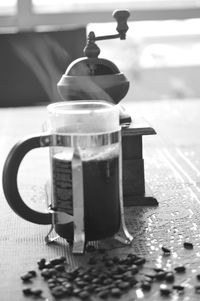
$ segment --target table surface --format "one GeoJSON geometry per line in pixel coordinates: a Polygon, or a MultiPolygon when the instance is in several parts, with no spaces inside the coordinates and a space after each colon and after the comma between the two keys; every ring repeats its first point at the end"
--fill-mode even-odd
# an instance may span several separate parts
{"type": "MultiPolygon", "coordinates": [[[[167,100],[126,103],[122,104],[133,117],[143,116],[156,131],[157,135],[143,137],[143,152],[145,163],[145,179],[159,203],[159,207],[129,207],[125,209],[126,224],[134,239],[131,246],[123,246],[111,239],[100,242],[99,245],[105,247],[107,256],[118,256],[123,257],[130,253],[134,253],[147,259],[136,278],[140,279],[146,274],[154,272],[154,268],[162,268],[170,271],[180,265],[186,266],[186,273],[176,274],[174,283],[168,285],[181,284],[185,286],[184,293],[179,294],[174,290],[167,299],[171,300],[199,300],[200,295],[195,292],[195,286],[200,284],[195,276],[200,273],[200,141],[199,137],[200,127],[200,101],[196,99],[181,100],[167,100]],[[168,247],[171,251],[170,256],[163,256],[162,246],[168,247]],[[193,249],[189,250],[182,247],[185,241],[193,243],[193,249]]],[[[88,252],[82,256],[76,256],[72,255],[69,247],[65,241],[60,238],[56,244],[46,245],[44,239],[50,227],[30,223],[22,219],[11,210],[4,197],[2,187],[0,187],[0,272],[0,289],[2,301],[14,300],[18,301],[29,300],[22,293],[23,288],[29,286],[21,282],[20,275],[29,270],[37,270],[37,261],[41,258],[50,259],[61,255],[66,256],[69,269],[82,265],[88,265],[88,261],[91,256],[101,257],[98,252],[92,254],[88,252]]],[[[41,132],[42,125],[47,116],[45,107],[7,108],[0,108],[0,172],[2,172],[3,164],[10,149],[18,140],[27,135],[41,132]]],[[[48,170],[48,149],[38,149],[30,152],[24,159],[21,165],[18,177],[18,183],[21,195],[32,208],[44,209],[45,203],[44,186],[47,180],[48,170]]],[[[154,281],[150,292],[144,292],[138,285],[123,295],[122,300],[161,300],[166,299],[160,294],[159,287],[164,282],[154,281]]],[[[33,287],[43,288],[43,300],[54,300],[49,293],[46,283],[39,275],[29,285],[33,287]]]]}

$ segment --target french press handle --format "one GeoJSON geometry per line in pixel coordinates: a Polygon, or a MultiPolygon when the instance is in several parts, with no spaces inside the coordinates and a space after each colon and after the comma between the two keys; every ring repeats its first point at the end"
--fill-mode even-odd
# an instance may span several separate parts
{"type": "Polygon", "coordinates": [[[18,189],[17,180],[18,171],[23,158],[30,150],[41,147],[49,146],[48,143],[42,143],[45,141],[50,141],[51,135],[44,134],[40,134],[35,136],[31,136],[16,143],[8,155],[4,165],[3,172],[3,188],[5,196],[9,205],[15,213],[24,219],[31,222],[38,224],[42,224],[46,225],[52,223],[52,213],[44,213],[36,211],[27,206],[21,197],[18,189]]]}

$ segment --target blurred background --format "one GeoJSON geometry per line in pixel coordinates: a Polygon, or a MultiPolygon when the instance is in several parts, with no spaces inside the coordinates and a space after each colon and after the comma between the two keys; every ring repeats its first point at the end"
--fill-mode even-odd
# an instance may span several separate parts
{"type": "Polygon", "coordinates": [[[126,41],[112,40],[101,41],[97,43],[101,50],[100,56],[114,62],[130,81],[130,89],[124,100],[128,102],[144,100],[175,99],[196,98],[200,97],[200,0],[134,0],[130,1],[106,0],[58,0],[54,1],[42,0],[0,0],[0,106],[13,106],[41,104],[60,100],[56,87],[58,81],[71,61],[82,56],[88,32],[92,30],[98,35],[116,34],[116,23],[112,16],[112,12],[116,9],[129,9],[131,16],[128,21],[129,27],[126,41]]]}

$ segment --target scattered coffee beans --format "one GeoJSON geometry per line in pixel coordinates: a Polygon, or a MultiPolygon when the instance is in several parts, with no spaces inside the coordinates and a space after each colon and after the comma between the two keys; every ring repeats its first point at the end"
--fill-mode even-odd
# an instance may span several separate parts
{"type": "Polygon", "coordinates": [[[161,284],[160,287],[160,294],[163,296],[169,296],[172,292],[172,291],[167,285],[163,284],[161,284]]]}
{"type": "Polygon", "coordinates": [[[121,295],[121,290],[118,288],[112,288],[110,292],[111,296],[116,297],[120,297],[121,295]]]}
{"type": "Polygon", "coordinates": [[[170,249],[166,248],[167,247],[162,246],[162,250],[165,256],[166,255],[170,255],[171,253],[170,249]]]}
{"type": "Polygon", "coordinates": [[[172,272],[167,272],[165,276],[165,281],[169,283],[172,282],[174,282],[175,278],[174,273],[172,272]]]}
{"type": "Polygon", "coordinates": [[[28,288],[26,288],[22,290],[24,295],[27,296],[41,297],[42,293],[42,290],[40,289],[28,288]]]}
{"type": "Polygon", "coordinates": [[[178,273],[184,273],[186,270],[185,266],[178,266],[173,269],[178,273]]]}
{"type": "Polygon", "coordinates": [[[190,242],[184,242],[183,244],[184,248],[189,249],[193,249],[193,244],[190,242]]]}
{"type": "Polygon", "coordinates": [[[196,285],[195,288],[195,292],[196,294],[200,294],[200,285],[196,285]]]}
{"type": "Polygon", "coordinates": [[[159,272],[155,275],[155,279],[158,280],[164,280],[166,275],[166,272],[165,271],[161,271],[159,272]]]}
{"type": "Polygon", "coordinates": [[[22,290],[23,294],[27,296],[29,296],[33,293],[32,292],[31,288],[26,288],[22,290]]]}
{"type": "Polygon", "coordinates": [[[179,291],[183,292],[184,290],[184,286],[180,285],[173,285],[173,289],[179,291]]]}
{"type": "Polygon", "coordinates": [[[90,296],[89,292],[88,292],[84,290],[80,292],[78,296],[83,300],[88,299],[90,296]]]}
{"type": "MultiPolygon", "coordinates": [[[[155,282],[161,282],[159,290],[160,294],[163,298],[172,295],[174,290],[182,294],[185,290],[184,286],[177,284],[171,284],[175,282],[175,277],[177,273],[182,273],[186,272],[186,268],[184,265],[176,266],[172,272],[162,268],[152,268],[145,273],[142,273],[144,264],[146,263],[146,259],[131,253],[124,257],[123,258],[116,256],[111,257],[103,251],[94,250],[91,245],[87,252],[94,252],[89,259],[89,265],[75,268],[72,270],[68,271],[68,265],[65,257],[60,257],[54,258],[48,261],[44,258],[40,259],[37,263],[41,276],[47,284],[51,294],[56,300],[60,298],[76,297],[82,300],[89,300],[91,296],[98,297],[99,299],[120,298],[131,289],[139,287],[144,291],[144,294],[151,290],[155,282]]],[[[23,291],[24,296],[36,298],[43,298],[41,289],[35,288],[24,288],[23,291]]],[[[33,278],[37,276],[37,271],[31,270],[21,276],[21,280],[25,283],[31,282],[33,278]]],[[[200,285],[196,285],[194,288],[196,294],[200,294],[200,285]]],[[[162,247],[162,252],[169,254],[170,252],[169,248],[162,247]]],[[[196,278],[200,281],[200,274],[196,274],[196,278]]]]}
{"type": "Polygon", "coordinates": [[[105,289],[101,291],[96,295],[100,298],[105,299],[109,296],[109,290],[107,289],[105,289]]]}
{"type": "Polygon", "coordinates": [[[21,278],[23,281],[24,282],[32,281],[30,280],[35,277],[36,277],[37,274],[36,271],[30,270],[32,271],[29,271],[21,276],[21,278]]]}
{"type": "Polygon", "coordinates": [[[151,289],[151,283],[147,281],[145,281],[141,283],[141,286],[142,290],[146,291],[150,291],[151,289]]]}

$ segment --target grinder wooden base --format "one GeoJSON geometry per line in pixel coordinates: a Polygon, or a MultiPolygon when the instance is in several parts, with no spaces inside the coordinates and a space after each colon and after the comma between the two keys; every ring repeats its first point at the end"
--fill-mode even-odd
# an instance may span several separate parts
{"type": "Polygon", "coordinates": [[[151,127],[143,120],[134,120],[129,127],[122,127],[122,153],[123,175],[123,190],[124,206],[153,206],[158,205],[157,200],[153,196],[150,190],[145,183],[144,164],[143,154],[142,147],[142,136],[156,134],[155,130],[151,127]]]}

